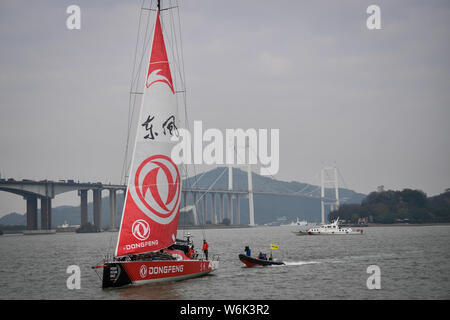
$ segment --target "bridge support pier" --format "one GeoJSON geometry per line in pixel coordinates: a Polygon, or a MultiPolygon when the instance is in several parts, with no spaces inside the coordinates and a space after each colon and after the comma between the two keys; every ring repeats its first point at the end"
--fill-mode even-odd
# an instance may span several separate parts
{"type": "Polygon", "coordinates": [[[220,212],[219,223],[222,223],[224,218],[224,203],[225,205],[224,199],[225,201],[224,196],[224,194],[222,193],[220,193],[220,202],[221,200],[220,207],[220,212]]]}
{"type": "Polygon", "coordinates": [[[87,194],[88,190],[80,190],[79,189],[78,194],[80,197],[80,207],[81,215],[80,222],[80,226],[86,225],[88,222],[88,203],[87,194]]]}
{"type": "Polygon", "coordinates": [[[47,230],[51,229],[52,220],[51,217],[51,198],[41,198],[41,229],[43,230],[47,230]]]}
{"type": "Polygon", "coordinates": [[[109,230],[117,230],[116,223],[116,190],[114,189],[109,189],[109,194],[110,214],[110,219],[109,230]]]}
{"type": "Polygon", "coordinates": [[[197,221],[198,223],[199,218],[198,214],[199,210],[198,212],[197,201],[198,200],[197,197],[198,197],[197,192],[193,192],[193,204],[195,208],[195,212],[197,221]]]}
{"type": "Polygon", "coordinates": [[[212,203],[212,210],[211,212],[212,216],[212,222],[213,224],[217,224],[216,206],[216,195],[215,193],[211,193],[212,197],[211,199],[212,203]]]}
{"type": "Polygon", "coordinates": [[[37,228],[37,218],[38,220],[37,213],[37,197],[35,196],[28,196],[26,197],[25,197],[27,205],[26,206],[27,227],[27,230],[36,230],[37,228]]]}
{"type": "Polygon", "coordinates": [[[101,189],[93,189],[93,211],[94,225],[100,229],[101,229],[101,199],[101,189]]]}
{"type": "Polygon", "coordinates": [[[240,224],[240,199],[238,194],[236,194],[236,224],[240,224]]]}
{"type": "Polygon", "coordinates": [[[181,207],[187,207],[187,192],[182,192],[183,196],[183,206],[181,207]]]}
{"type": "Polygon", "coordinates": [[[233,194],[229,193],[228,196],[229,203],[228,204],[228,212],[229,216],[230,224],[233,224],[233,194]]]}
{"type": "Polygon", "coordinates": [[[205,226],[206,222],[207,216],[207,198],[206,194],[203,194],[203,198],[202,201],[203,199],[202,203],[203,201],[202,210],[202,222],[205,226]]]}

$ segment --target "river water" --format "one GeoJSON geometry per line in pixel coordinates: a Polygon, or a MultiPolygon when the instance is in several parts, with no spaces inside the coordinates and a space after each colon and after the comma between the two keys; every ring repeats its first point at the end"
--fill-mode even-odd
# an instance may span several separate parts
{"type": "Polygon", "coordinates": [[[189,230],[198,249],[205,235],[210,245],[210,254],[220,254],[220,269],[208,276],[176,282],[103,290],[98,276],[90,267],[101,262],[104,255],[114,247],[118,233],[107,232],[88,234],[64,233],[31,236],[15,235],[0,236],[0,299],[217,299],[269,299],[273,300],[284,299],[292,300],[303,299],[450,299],[450,226],[409,226],[405,227],[365,227],[363,235],[341,236],[298,236],[294,234],[296,227],[263,227],[232,229],[189,230]],[[269,252],[270,243],[278,244],[279,250],[273,251],[274,257],[282,259],[288,265],[260,268],[246,268],[237,258],[246,245],[250,246],[254,255],[261,251],[269,252]],[[81,272],[81,289],[68,290],[66,283],[68,276],[67,267],[71,265],[79,265],[81,272]],[[380,269],[381,289],[369,290],[366,283],[371,274],[366,272],[369,265],[377,265],[380,269]]]}

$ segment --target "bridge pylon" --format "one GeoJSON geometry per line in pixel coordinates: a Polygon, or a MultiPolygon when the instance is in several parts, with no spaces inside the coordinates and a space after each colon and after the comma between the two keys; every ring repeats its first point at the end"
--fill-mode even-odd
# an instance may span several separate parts
{"type": "MultiPolygon", "coordinates": [[[[248,188],[249,210],[249,226],[255,226],[254,213],[253,189],[252,176],[251,165],[249,163],[247,166],[248,188]]],[[[233,190],[233,181],[232,172],[233,166],[229,164],[228,169],[228,190],[231,191],[233,190]]],[[[240,215],[240,209],[239,207],[240,203],[238,194],[236,194],[236,207],[237,205],[236,212],[237,216],[236,218],[237,222],[240,222],[240,217],[237,215],[240,215]]],[[[232,201],[232,197],[230,194],[229,202],[230,218],[231,222],[233,222],[232,215],[233,217],[232,201]]]]}
{"type": "Polygon", "coordinates": [[[329,205],[331,210],[332,209],[338,210],[340,204],[339,199],[339,195],[338,174],[337,167],[326,166],[322,168],[321,173],[321,223],[325,225],[325,205],[329,205]],[[325,197],[325,189],[330,187],[334,188],[334,199],[330,199],[325,197]]]}

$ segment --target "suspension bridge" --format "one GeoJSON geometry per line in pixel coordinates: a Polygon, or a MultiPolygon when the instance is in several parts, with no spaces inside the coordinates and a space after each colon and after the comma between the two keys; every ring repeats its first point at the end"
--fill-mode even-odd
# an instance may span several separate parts
{"type": "MultiPolygon", "coordinates": [[[[253,195],[315,198],[321,200],[321,215],[322,223],[325,223],[325,207],[329,205],[331,210],[338,208],[340,203],[338,188],[338,172],[336,167],[324,167],[321,172],[321,186],[314,186],[308,185],[302,189],[297,191],[278,192],[253,190],[252,173],[249,166],[247,171],[248,181],[248,189],[233,189],[233,171],[231,166],[225,169],[216,181],[228,170],[228,189],[213,188],[214,184],[207,188],[183,185],[181,192],[182,202],[181,212],[185,212],[194,205],[194,224],[205,224],[208,220],[215,225],[228,218],[231,224],[241,224],[240,201],[249,199],[249,226],[255,226],[255,217],[253,201],[253,195]],[[325,196],[325,190],[330,188],[330,182],[335,191],[334,197],[325,196]],[[208,197],[212,207],[208,209],[208,197]],[[227,212],[225,212],[225,201],[227,201],[227,212]],[[330,179],[329,172],[333,173],[330,179]],[[188,199],[192,199],[191,204],[188,199]]],[[[0,179],[0,191],[12,193],[23,197],[26,202],[26,221],[28,230],[38,230],[38,202],[40,202],[40,229],[45,230],[52,229],[52,200],[57,196],[64,193],[76,191],[80,199],[80,224],[84,226],[88,222],[88,193],[92,191],[93,199],[93,224],[101,229],[102,194],[106,191],[109,197],[110,219],[109,230],[117,230],[117,194],[125,195],[127,186],[122,184],[107,184],[100,182],[82,182],[71,180],[61,180],[57,181],[43,180],[38,181],[27,179],[17,180],[11,178],[7,179],[0,179]]]]}

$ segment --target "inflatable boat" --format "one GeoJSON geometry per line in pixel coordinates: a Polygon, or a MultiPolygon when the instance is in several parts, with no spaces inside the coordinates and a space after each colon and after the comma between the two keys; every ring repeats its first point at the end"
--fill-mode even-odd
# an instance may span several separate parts
{"type": "Polygon", "coordinates": [[[275,260],[266,260],[260,259],[243,254],[239,254],[239,258],[241,262],[242,262],[248,267],[260,266],[279,265],[284,265],[285,263],[281,261],[275,260]]]}

